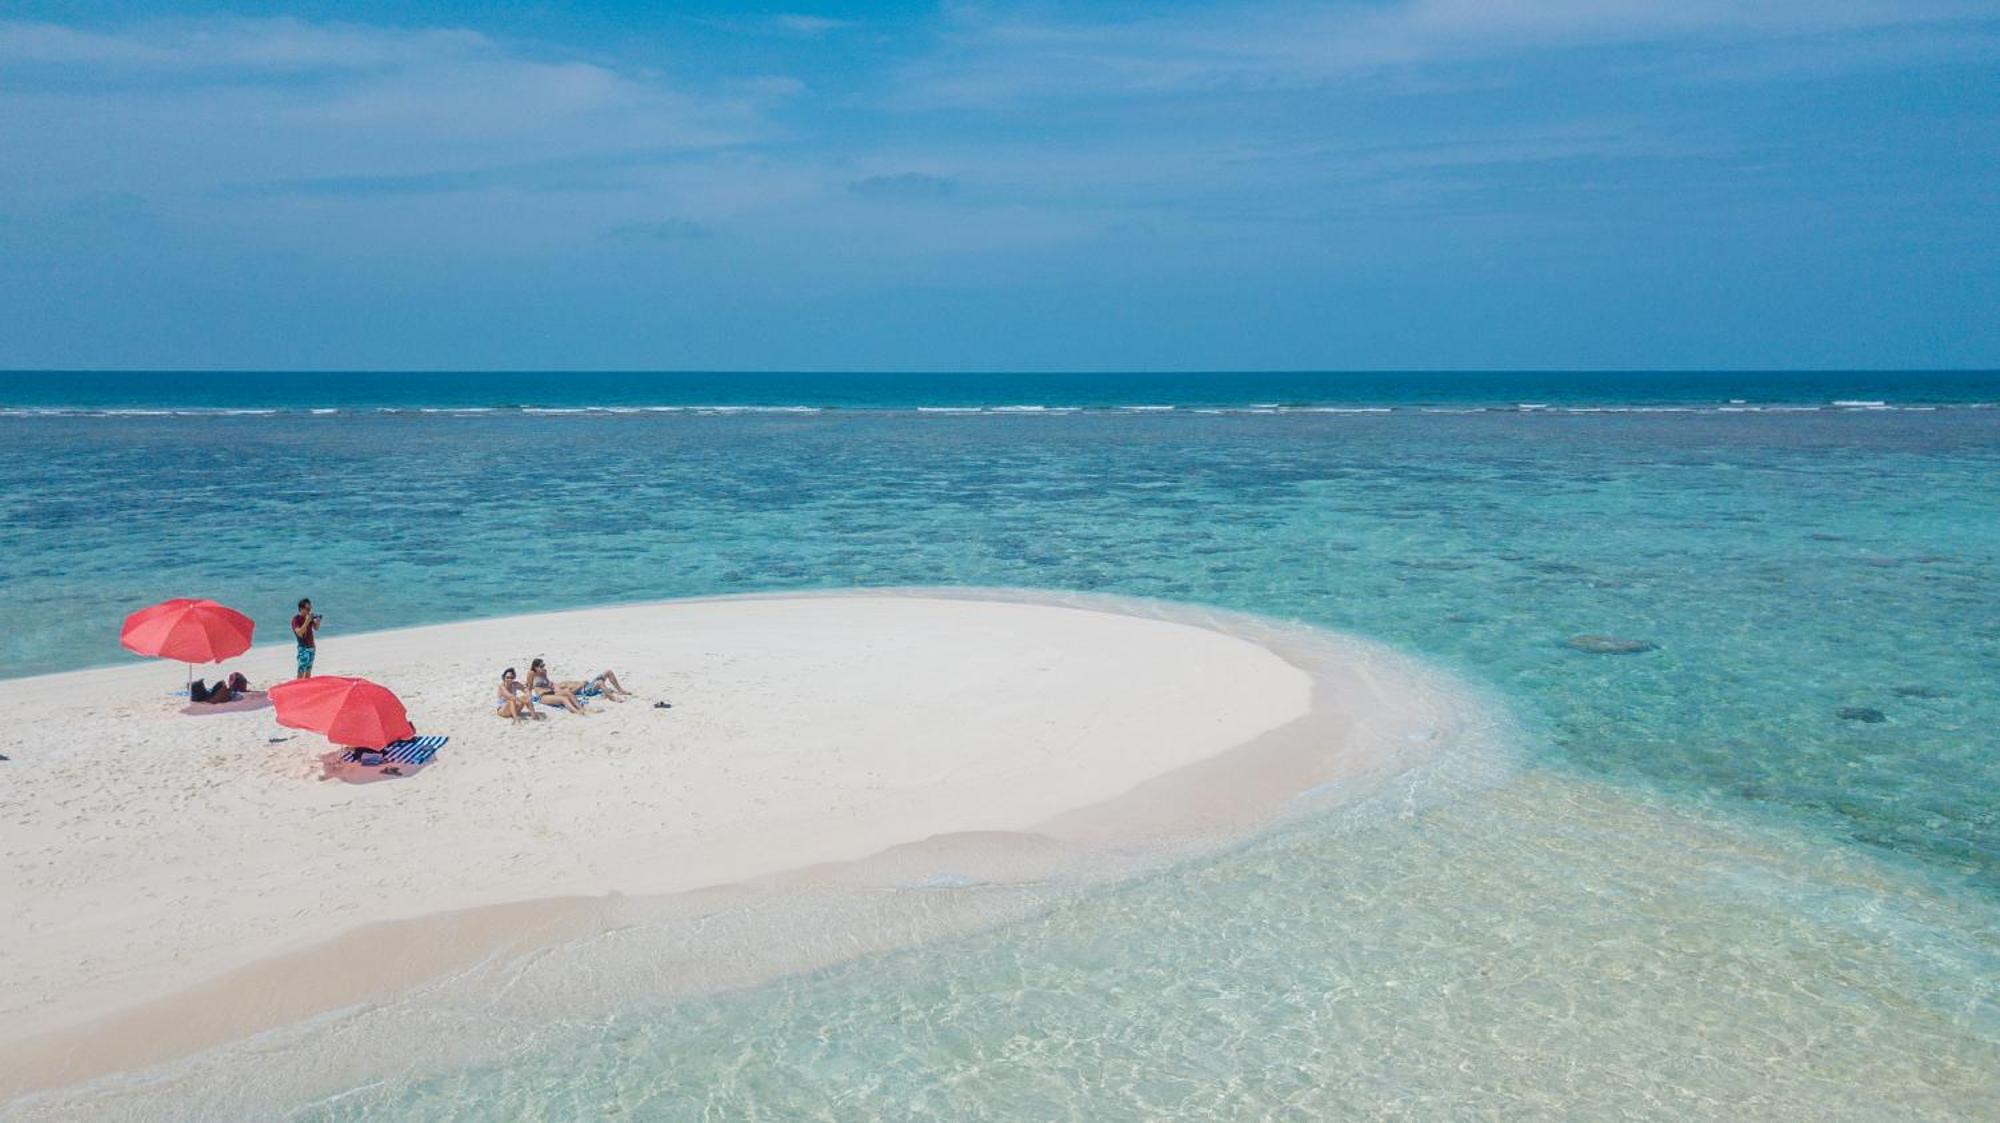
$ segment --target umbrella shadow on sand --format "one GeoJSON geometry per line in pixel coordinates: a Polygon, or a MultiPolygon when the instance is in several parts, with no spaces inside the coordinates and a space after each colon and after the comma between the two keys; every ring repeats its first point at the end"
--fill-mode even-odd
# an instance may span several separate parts
{"type": "Polygon", "coordinates": [[[191,702],[180,709],[181,714],[191,716],[250,712],[268,709],[273,705],[263,691],[246,691],[239,697],[229,702],[212,704],[191,702]]]}
{"type": "Polygon", "coordinates": [[[318,757],[322,767],[321,780],[337,780],[351,784],[370,784],[378,782],[409,779],[431,765],[429,761],[421,765],[391,763],[369,764],[348,757],[350,749],[336,748],[318,757]]]}

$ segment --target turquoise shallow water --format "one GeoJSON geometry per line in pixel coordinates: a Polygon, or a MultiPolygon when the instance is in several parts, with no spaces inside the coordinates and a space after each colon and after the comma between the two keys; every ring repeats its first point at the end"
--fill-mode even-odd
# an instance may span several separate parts
{"type": "MultiPolygon", "coordinates": [[[[1995,985],[2000,880],[2000,410],[1757,412],[1431,412],[1401,406],[1386,414],[1085,411],[1076,413],[424,414],[0,416],[0,674],[112,662],[122,613],[165,595],[208,594],[253,611],[264,635],[280,634],[291,600],[310,594],[328,616],[328,644],[347,631],[612,601],[779,588],[963,584],[1089,589],[1209,603],[1365,634],[1440,663],[1492,689],[1523,727],[1522,770],[1506,784],[1400,814],[1331,816],[1127,886],[1058,894],[1004,927],[727,995],[595,1011],[442,1071],[429,1066],[308,1109],[307,1115],[433,1118],[504,1102],[507,1115],[571,1118],[803,1113],[1083,1117],[1569,1110],[1584,1114],[1727,1114],[1977,1117],[2000,1085],[1995,985]],[[1655,643],[1638,655],[1584,654],[1564,644],[1587,632],[1655,643]]],[[[181,1082],[164,1103],[200,1100],[181,1082]]]]}

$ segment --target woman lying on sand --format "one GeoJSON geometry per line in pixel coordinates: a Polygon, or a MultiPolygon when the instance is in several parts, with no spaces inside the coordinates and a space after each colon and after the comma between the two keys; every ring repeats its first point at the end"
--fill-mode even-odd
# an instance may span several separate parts
{"type": "Polygon", "coordinates": [[[515,669],[510,667],[503,671],[497,690],[497,715],[509,718],[518,725],[524,717],[544,720],[545,716],[536,710],[532,693],[517,681],[515,669]]]}
{"type": "Polygon", "coordinates": [[[211,704],[222,704],[236,700],[249,690],[248,679],[239,672],[230,674],[226,680],[219,681],[212,687],[207,687],[201,679],[193,680],[190,684],[189,694],[192,702],[211,704]]]}
{"type": "Polygon", "coordinates": [[[530,686],[553,690],[576,697],[601,695],[611,701],[622,702],[630,696],[630,692],[625,691],[614,672],[608,668],[589,680],[574,680],[551,683],[551,676],[543,659],[537,658],[531,662],[530,686]]]}

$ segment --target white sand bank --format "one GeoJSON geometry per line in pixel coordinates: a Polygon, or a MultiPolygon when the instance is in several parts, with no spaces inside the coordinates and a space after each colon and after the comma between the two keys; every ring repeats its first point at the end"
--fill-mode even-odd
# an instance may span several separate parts
{"type": "MultiPolygon", "coordinates": [[[[1384,753],[1434,733],[1437,700],[1356,650],[1307,670],[1265,643],[1193,622],[1066,604],[898,593],[717,599],[518,617],[323,640],[319,671],[365,675],[399,692],[420,732],[451,735],[436,763],[401,779],[329,767],[325,740],[277,726],[269,708],[188,716],[171,696],[179,668],[155,662],[9,683],[60,701],[55,713],[0,733],[0,845],[0,1098],[186,1052],[421,980],[460,956],[493,950],[492,930],[573,932],[575,914],[506,911],[536,899],[677,893],[870,858],[885,881],[926,873],[907,845],[939,836],[1037,838],[1071,857],[1078,846],[1120,851],[1269,814],[1295,793],[1380,766],[1384,753]],[[499,669],[545,655],[560,678],[613,666],[638,698],[516,727],[493,715],[489,697],[499,669]],[[438,922],[453,939],[401,939],[408,955],[372,956],[365,974],[328,969],[368,927],[485,908],[438,922]]],[[[290,647],[258,648],[231,665],[261,685],[289,672],[290,647]]],[[[980,860],[947,838],[937,843],[959,869],[980,860]]]]}

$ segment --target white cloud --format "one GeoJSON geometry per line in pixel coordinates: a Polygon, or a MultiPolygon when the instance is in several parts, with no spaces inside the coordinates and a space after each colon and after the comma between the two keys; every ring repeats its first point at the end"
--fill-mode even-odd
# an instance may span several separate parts
{"type": "Polygon", "coordinates": [[[855,21],[795,12],[783,12],[769,15],[713,17],[687,17],[688,22],[736,35],[815,40],[821,39],[861,26],[855,21]]]}
{"type": "Polygon", "coordinates": [[[1967,3],[1856,0],[1409,0],[1390,4],[1278,2],[1248,7],[1229,5],[1121,20],[1023,16],[975,6],[952,8],[939,51],[909,66],[896,103],[905,107],[1000,105],[1025,100],[1089,93],[1126,96],[1179,91],[1295,87],[1395,67],[1461,62],[1542,51],[1702,39],[1724,42],[1785,41],[1872,29],[1924,29],[1993,15],[1967,3]]]}
{"type": "Polygon", "coordinates": [[[818,38],[854,25],[851,21],[798,13],[781,13],[770,18],[770,26],[781,33],[806,38],[818,38]]]}
{"type": "Polygon", "coordinates": [[[253,20],[181,21],[137,25],[115,31],[91,31],[56,24],[0,21],[0,63],[84,66],[131,71],[141,69],[163,72],[229,71],[244,79],[307,70],[347,71],[432,65],[444,59],[497,54],[499,49],[481,33],[462,29],[389,29],[347,24],[314,24],[287,18],[253,20]]]}
{"type": "Polygon", "coordinates": [[[10,176],[0,186],[0,209],[48,207],[84,191],[128,191],[161,198],[237,193],[249,185],[323,180],[362,184],[400,177],[445,177],[554,161],[613,163],[640,155],[729,148],[764,134],[763,107],[776,95],[765,86],[698,92],[682,89],[660,74],[593,60],[521,51],[472,31],[309,24],[288,18],[139,24],[115,31],[85,31],[44,24],[0,23],[0,63],[28,76],[48,67],[48,81],[18,81],[0,89],[0,147],[10,152],[10,176]]]}

